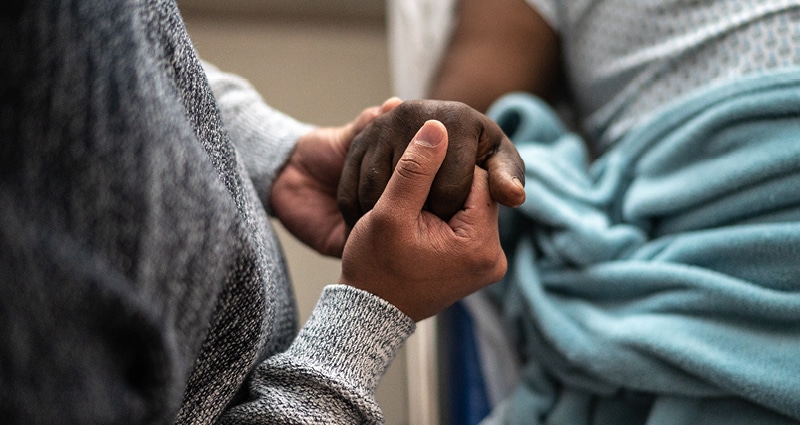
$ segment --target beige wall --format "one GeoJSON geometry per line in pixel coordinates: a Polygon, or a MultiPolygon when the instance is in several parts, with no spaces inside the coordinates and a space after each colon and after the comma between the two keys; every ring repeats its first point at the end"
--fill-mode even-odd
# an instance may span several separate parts
{"type": "MultiPolygon", "coordinates": [[[[296,15],[291,9],[289,1],[265,2],[280,6],[274,10],[254,5],[253,1],[241,0],[232,3],[201,0],[184,0],[179,2],[190,34],[201,56],[223,69],[247,77],[271,105],[302,120],[322,125],[340,125],[352,119],[366,106],[378,104],[391,95],[382,2],[374,0],[351,0],[336,4],[348,5],[339,13],[315,9],[308,5],[332,3],[291,0],[310,8],[296,15]],[[244,13],[221,9],[229,4],[240,4],[244,13]]],[[[324,258],[309,250],[279,228],[297,293],[302,322],[306,319],[324,285],[336,282],[339,272],[339,260],[324,258]]],[[[408,424],[408,409],[404,350],[393,364],[378,388],[378,400],[384,410],[387,425],[408,424]]]]}

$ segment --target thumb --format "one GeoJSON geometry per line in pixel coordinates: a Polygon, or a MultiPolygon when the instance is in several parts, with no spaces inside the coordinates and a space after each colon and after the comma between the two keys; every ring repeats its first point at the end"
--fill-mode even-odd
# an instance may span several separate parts
{"type": "Polygon", "coordinates": [[[417,217],[427,200],[433,180],[441,165],[446,155],[448,142],[447,131],[444,125],[436,120],[430,120],[425,122],[416,134],[398,162],[382,196],[383,206],[400,213],[407,212],[406,216],[417,217]]]}

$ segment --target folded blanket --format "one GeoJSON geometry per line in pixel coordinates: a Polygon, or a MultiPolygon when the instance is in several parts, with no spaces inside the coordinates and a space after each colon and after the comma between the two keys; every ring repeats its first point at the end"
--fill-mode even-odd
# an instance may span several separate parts
{"type": "Polygon", "coordinates": [[[527,165],[527,202],[516,210],[504,210],[501,219],[502,239],[511,263],[505,280],[489,290],[515,333],[525,364],[520,384],[506,403],[505,420],[510,423],[649,425],[798,423],[800,419],[800,70],[762,75],[718,86],[675,102],[626,136],[593,163],[581,138],[568,132],[548,106],[532,97],[515,93],[501,99],[488,112],[513,139],[527,165]]]}

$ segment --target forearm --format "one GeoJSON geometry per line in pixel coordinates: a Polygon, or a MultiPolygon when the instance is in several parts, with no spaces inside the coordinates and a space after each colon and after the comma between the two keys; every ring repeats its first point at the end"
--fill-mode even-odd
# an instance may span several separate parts
{"type": "Polygon", "coordinates": [[[449,46],[446,51],[429,92],[430,98],[461,101],[480,111],[485,111],[494,100],[507,92],[524,91],[546,98],[552,95],[559,81],[560,67],[557,34],[535,10],[523,0],[499,0],[495,2],[487,2],[480,0],[461,0],[457,9],[457,23],[449,46]]]}
{"type": "Polygon", "coordinates": [[[223,418],[222,424],[259,423],[305,424],[314,423],[327,424],[382,423],[383,417],[374,397],[378,382],[404,342],[416,328],[413,321],[389,303],[367,292],[343,285],[327,286],[310,318],[288,350],[267,360],[257,368],[249,385],[250,401],[232,408],[223,418]]]}
{"type": "Polygon", "coordinates": [[[238,157],[254,183],[260,199],[266,206],[273,182],[278,172],[285,163],[300,137],[310,131],[313,126],[298,121],[266,104],[260,95],[248,81],[239,76],[221,71],[213,65],[204,62],[203,65],[212,90],[216,98],[228,134],[238,153],[238,157]]]}

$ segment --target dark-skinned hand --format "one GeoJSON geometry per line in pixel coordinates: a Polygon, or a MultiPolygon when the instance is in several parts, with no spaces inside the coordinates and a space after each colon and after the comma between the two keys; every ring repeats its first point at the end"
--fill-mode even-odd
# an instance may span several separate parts
{"type": "Polygon", "coordinates": [[[446,126],[449,142],[446,157],[433,182],[425,207],[429,211],[447,221],[463,207],[471,188],[475,164],[488,171],[490,192],[494,200],[505,206],[516,207],[524,202],[524,164],[516,149],[497,124],[483,114],[461,102],[429,100],[405,101],[392,110],[378,117],[354,138],[346,158],[337,194],[339,208],[348,226],[352,228],[360,217],[372,209],[384,190],[409,141],[427,120],[438,120],[446,126]]]}

